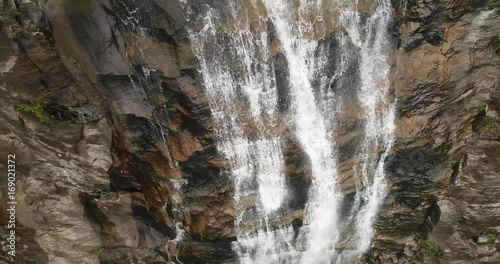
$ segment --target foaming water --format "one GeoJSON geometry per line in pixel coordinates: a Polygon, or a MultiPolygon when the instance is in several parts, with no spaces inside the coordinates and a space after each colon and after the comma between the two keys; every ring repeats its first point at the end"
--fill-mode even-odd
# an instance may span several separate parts
{"type": "Polygon", "coordinates": [[[390,22],[392,9],[388,1],[379,0],[373,13],[366,22],[366,29],[360,27],[360,14],[352,11],[347,11],[341,15],[341,20],[344,26],[353,38],[353,42],[360,48],[360,62],[359,69],[361,83],[358,88],[358,98],[364,111],[365,128],[363,141],[359,155],[362,159],[359,171],[358,189],[356,201],[363,204],[355,216],[356,250],[360,255],[369,249],[374,233],[373,224],[380,205],[383,201],[387,192],[387,186],[385,178],[385,161],[393,144],[394,122],[395,118],[394,111],[395,106],[390,97],[389,77],[388,52],[390,41],[388,37],[388,27],[390,22]],[[360,37],[364,35],[364,42],[359,42],[360,37]]]}
{"type": "Polygon", "coordinates": [[[193,50],[199,61],[200,70],[218,136],[217,149],[231,163],[228,173],[232,176],[235,191],[234,198],[238,215],[235,224],[238,239],[232,246],[241,263],[351,263],[369,249],[375,232],[373,228],[378,210],[386,195],[385,160],[393,143],[394,121],[394,104],[390,93],[388,56],[387,52],[390,41],[387,30],[390,22],[392,9],[389,0],[375,0],[361,13],[359,1],[337,0],[312,1],[308,0],[240,0],[222,4],[196,4],[196,12],[191,10],[189,0],[185,4],[188,18],[201,15],[202,19],[194,19],[190,34],[193,50]],[[360,160],[353,168],[357,189],[345,220],[341,215],[342,203],[345,196],[341,188],[339,168],[339,149],[336,136],[337,120],[347,114],[349,101],[342,97],[354,94],[359,105],[364,128],[361,142],[357,147],[360,160]],[[310,184],[307,191],[307,201],[303,208],[300,227],[294,226],[286,219],[297,212],[289,209],[290,193],[285,164],[284,145],[291,138],[295,139],[306,156],[310,167],[310,184]],[[276,61],[282,55],[286,62],[287,81],[281,89],[286,89],[286,98],[280,98],[276,61]],[[279,102],[284,99],[288,102],[285,112],[281,112],[279,102]],[[348,250],[339,249],[346,243],[350,245],[348,250]]]}
{"type": "MultiPolygon", "coordinates": [[[[333,144],[328,133],[324,118],[317,106],[310,78],[312,69],[309,61],[314,60],[314,54],[318,45],[317,41],[305,39],[312,29],[312,25],[305,22],[297,27],[293,27],[298,16],[300,21],[303,9],[299,9],[298,15],[289,11],[294,9],[289,2],[281,0],[266,0],[264,2],[274,25],[288,63],[290,79],[290,93],[294,122],[294,130],[303,148],[310,158],[313,179],[306,208],[305,222],[306,228],[302,230],[307,244],[307,248],[302,257],[302,263],[323,263],[329,261],[329,252],[334,246],[338,239],[337,223],[338,219],[337,211],[341,196],[338,186],[336,158],[334,157],[333,144]]],[[[305,4],[314,12],[320,10],[314,10],[318,5],[310,6],[302,0],[301,6],[305,4]]]]}
{"type": "Polygon", "coordinates": [[[231,164],[231,174],[234,180],[236,208],[238,213],[236,224],[238,242],[233,246],[242,263],[275,263],[268,256],[277,255],[288,251],[286,242],[292,238],[293,232],[287,228],[275,230],[268,223],[280,215],[275,212],[282,206],[287,193],[285,182],[282,139],[277,132],[277,89],[274,74],[268,33],[264,30],[266,22],[260,15],[254,3],[245,3],[245,9],[240,5],[232,4],[225,10],[221,11],[208,6],[204,6],[206,13],[201,31],[191,34],[193,49],[199,60],[202,75],[219,139],[217,145],[218,149],[231,164]]]}

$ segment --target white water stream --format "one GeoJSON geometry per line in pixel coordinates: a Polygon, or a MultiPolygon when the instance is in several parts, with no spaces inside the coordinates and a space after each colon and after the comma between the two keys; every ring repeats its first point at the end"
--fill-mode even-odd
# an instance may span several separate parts
{"type": "Polygon", "coordinates": [[[219,151],[231,164],[230,172],[235,184],[235,199],[238,215],[236,222],[237,238],[234,249],[242,263],[348,263],[369,249],[375,232],[373,227],[378,210],[386,195],[385,160],[392,145],[394,128],[394,104],[390,94],[389,83],[388,46],[390,42],[388,31],[392,10],[389,0],[374,0],[369,4],[346,0],[241,0],[217,6],[202,4],[199,9],[203,18],[190,33],[193,49],[200,63],[200,69],[219,139],[217,145],[219,151]],[[357,189],[350,213],[349,240],[353,247],[347,253],[337,249],[346,227],[341,222],[340,212],[344,195],[341,189],[338,168],[339,150],[336,143],[336,119],[344,115],[343,94],[330,88],[335,83],[339,83],[356,95],[362,114],[363,136],[358,148],[359,161],[354,169],[357,173],[357,189]],[[290,131],[309,160],[311,182],[303,212],[303,223],[298,230],[285,220],[291,213],[287,201],[291,195],[288,188],[284,155],[285,141],[291,136],[283,131],[290,131]],[[286,58],[288,81],[285,86],[289,108],[284,114],[278,110],[279,84],[276,75],[275,57],[279,52],[286,58]],[[321,45],[321,41],[331,38],[334,31],[345,33],[333,37],[339,43],[332,52],[321,45]],[[357,82],[347,82],[349,65],[356,65],[357,82]],[[333,69],[327,66],[335,62],[333,69]]]}

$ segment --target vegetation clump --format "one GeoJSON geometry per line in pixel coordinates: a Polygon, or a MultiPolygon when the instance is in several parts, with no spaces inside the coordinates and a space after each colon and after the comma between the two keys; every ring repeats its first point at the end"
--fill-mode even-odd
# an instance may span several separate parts
{"type": "Polygon", "coordinates": [[[447,160],[441,164],[441,168],[445,169],[446,168],[452,168],[458,164],[456,163],[459,163],[461,159],[459,158],[453,157],[455,158],[453,158],[449,160],[447,160]]]}
{"type": "Polygon", "coordinates": [[[442,252],[441,253],[441,248],[436,244],[434,242],[427,240],[423,240],[423,239],[419,241],[419,244],[424,248],[435,256],[440,256],[442,252]]]}
{"type": "Polygon", "coordinates": [[[81,70],[83,69],[82,65],[78,62],[78,60],[73,57],[70,57],[69,60],[72,65],[78,69],[81,70]]]}
{"type": "Polygon", "coordinates": [[[487,133],[491,132],[494,128],[495,127],[493,123],[489,123],[485,124],[485,125],[481,127],[480,131],[483,133],[487,133]]]}
{"type": "Polygon", "coordinates": [[[491,249],[495,249],[496,248],[497,236],[493,234],[489,234],[487,237],[488,237],[488,241],[487,242],[486,247],[491,250],[491,249]]]}
{"type": "Polygon", "coordinates": [[[419,245],[430,253],[435,257],[438,258],[442,256],[443,252],[440,246],[433,242],[429,240],[423,239],[422,237],[418,236],[416,238],[419,245]]]}
{"type": "Polygon", "coordinates": [[[480,113],[484,113],[487,112],[488,106],[486,105],[481,105],[476,107],[476,112],[480,113]]]}
{"type": "Polygon", "coordinates": [[[102,247],[100,248],[98,248],[89,252],[90,255],[95,256],[101,256],[105,253],[105,249],[102,247]]]}
{"type": "Polygon", "coordinates": [[[44,100],[38,99],[36,100],[32,100],[26,103],[20,104],[18,106],[18,110],[21,111],[31,113],[38,117],[39,120],[43,123],[49,125],[53,124],[55,121],[48,111],[49,104],[50,103],[44,100]]]}
{"type": "Polygon", "coordinates": [[[492,48],[495,53],[500,54],[500,37],[497,35],[495,35],[491,40],[491,44],[492,48]]]}

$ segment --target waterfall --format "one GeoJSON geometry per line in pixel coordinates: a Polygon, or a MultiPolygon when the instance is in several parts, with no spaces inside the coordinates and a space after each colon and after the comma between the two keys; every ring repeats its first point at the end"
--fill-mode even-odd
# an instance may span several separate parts
{"type": "Polygon", "coordinates": [[[231,163],[231,172],[235,185],[235,200],[239,214],[236,221],[236,228],[238,232],[238,242],[234,247],[243,263],[273,263],[267,256],[287,252],[287,245],[279,242],[290,241],[293,235],[291,229],[272,230],[270,223],[277,216],[275,212],[280,208],[286,195],[282,141],[278,133],[277,90],[268,35],[266,31],[252,32],[259,29],[250,28],[249,20],[254,19],[254,26],[264,28],[266,23],[264,17],[260,17],[256,6],[246,3],[256,17],[249,17],[251,13],[235,4],[229,6],[222,15],[220,11],[207,6],[203,29],[196,33],[191,33],[194,52],[199,59],[202,74],[217,132],[219,136],[218,149],[231,163]],[[222,24],[229,25],[224,28],[218,27],[222,24]],[[277,240],[280,235],[287,238],[277,240]],[[247,226],[250,224],[259,226],[247,226]]]}
{"type": "MultiPolygon", "coordinates": [[[[291,81],[289,85],[294,124],[294,130],[302,146],[310,159],[313,179],[311,188],[309,192],[309,201],[306,207],[305,232],[307,247],[302,259],[302,263],[325,263],[330,259],[329,250],[334,246],[338,239],[337,223],[338,219],[337,212],[341,194],[338,188],[336,165],[333,142],[330,138],[324,118],[317,106],[311,82],[311,62],[315,59],[314,54],[318,43],[314,40],[308,40],[308,34],[312,34],[312,24],[302,20],[301,16],[307,11],[318,12],[319,10],[300,10],[296,13],[289,11],[293,9],[290,2],[281,0],[265,0],[264,2],[276,30],[289,66],[289,73],[291,81]],[[297,20],[304,24],[297,26],[297,20]]],[[[302,8],[306,3],[300,3],[302,8]]],[[[321,5],[311,7],[315,9],[321,5]]]]}
{"type": "Polygon", "coordinates": [[[361,45],[361,53],[360,74],[361,84],[358,90],[359,100],[364,110],[365,128],[365,134],[360,155],[362,159],[361,171],[363,190],[357,190],[364,204],[356,216],[356,229],[358,233],[357,250],[362,253],[369,249],[374,232],[373,225],[379,207],[387,193],[384,166],[384,162],[393,143],[394,124],[395,120],[394,111],[395,104],[390,101],[388,54],[388,28],[390,20],[391,8],[389,1],[377,1],[377,6],[374,12],[368,19],[365,40],[361,45]]]}
{"type": "Polygon", "coordinates": [[[375,232],[373,227],[378,210],[386,195],[387,190],[385,162],[393,143],[394,121],[394,103],[391,97],[389,81],[388,49],[390,42],[388,31],[392,10],[389,0],[374,0],[369,5],[347,0],[239,0],[213,4],[191,4],[185,1],[186,16],[191,19],[190,38],[194,52],[199,61],[201,77],[208,97],[218,139],[217,149],[230,163],[229,173],[233,179],[235,192],[234,197],[238,214],[235,224],[238,239],[232,246],[241,263],[346,263],[362,256],[369,248],[375,232]],[[342,221],[341,211],[345,194],[341,188],[339,169],[339,148],[336,136],[337,123],[346,113],[345,107],[352,102],[345,99],[345,93],[354,94],[362,112],[363,136],[357,148],[358,163],[352,166],[357,176],[356,191],[347,219],[342,221]],[[292,213],[289,204],[291,195],[286,174],[284,147],[290,137],[295,138],[308,159],[311,174],[306,203],[302,212],[302,223],[299,228],[284,220],[292,213]],[[288,81],[280,84],[276,59],[282,55],[286,63],[288,81]],[[339,250],[339,243],[351,243],[354,250],[339,250]],[[287,100],[286,110],[280,109],[279,101],[287,100]],[[280,94],[280,85],[285,85],[286,95],[280,94]],[[336,45],[327,46],[327,41],[334,41],[336,45]]]}

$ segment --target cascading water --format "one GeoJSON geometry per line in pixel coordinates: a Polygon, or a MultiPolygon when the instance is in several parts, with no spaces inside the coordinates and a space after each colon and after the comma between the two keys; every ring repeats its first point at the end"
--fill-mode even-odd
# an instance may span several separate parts
{"type": "Polygon", "coordinates": [[[387,63],[388,35],[387,29],[390,21],[391,9],[389,1],[378,1],[375,11],[368,19],[365,40],[361,47],[360,55],[361,59],[360,66],[360,74],[361,84],[358,90],[359,101],[364,110],[365,128],[365,134],[360,155],[363,159],[361,167],[363,190],[357,190],[364,204],[356,216],[356,229],[358,233],[357,250],[362,253],[368,250],[374,233],[373,224],[379,207],[385,197],[387,188],[385,179],[384,162],[393,143],[394,121],[394,103],[390,102],[389,77],[389,67],[387,63]]]}
{"type": "MultiPolygon", "coordinates": [[[[277,90],[266,31],[253,33],[248,20],[256,19],[254,26],[265,27],[265,22],[262,17],[253,18],[244,10],[233,4],[227,13],[221,15],[218,10],[208,8],[204,28],[192,36],[194,50],[198,57],[213,116],[215,120],[220,140],[217,147],[231,163],[235,186],[235,198],[239,214],[236,223],[239,238],[235,248],[243,263],[262,263],[273,262],[267,255],[275,255],[283,251],[276,237],[278,231],[291,238],[293,233],[287,230],[275,231],[271,230],[269,223],[275,215],[273,213],[281,206],[286,193],[283,156],[280,137],[276,134],[278,118],[276,113],[277,103],[277,90]],[[232,25],[226,28],[216,27],[221,23],[232,25]],[[248,223],[258,224],[257,228],[248,226],[248,223]],[[222,22],[222,16],[229,21],[222,22]]],[[[253,10],[257,12],[257,6],[250,6],[253,10]]]]}
{"type": "MultiPolygon", "coordinates": [[[[289,73],[291,81],[289,87],[291,100],[294,131],[310,160],[313,180],[309,195],[309,200],[306,208],[305,225],[302,231],[307,242],[307,248],[302,258],[302,263],[324,263],[330,259],[329,252],[338,240],[337,222],[338,218],[337,210],[341,198],[341,194],[338,188],[338,184],[333,142],[330,138],[324,118],[317,106],[311,82],[311,66],[317,45],[317,41],[306,39],[313,33],[307,20],[304,24],[296,24],[296,20],[301,21],[303,16],[311,15],[305,12],[317,12],[316,8],[321,7],[321,4],[303,10],[299,8],[298,13],[290,12],[294,8],[290,2],[264,0],[270,18],[275,26],[276,31],[289,65],[289,73]]],[[[308,3],[300,3],[301,6],[308,3]]]]}
{"type": "Polygon", "coordinates": [[[187,15],[191,20],[190,38],[200,65],[200,69],[219,139],[217,145],[219,151],[231,164],[230,172],[235,184],[235,199],[238,216],[236,222],[237,240],[233,245],[241,263],[345,263],[359,257],[369,249],[374,233],[373,225],[378,209],[386,194],[384,162],[392,145],[394,126],[394,104],[391,100],[388,77],[389,71],[387,48],[389,41],[387,29],[390,23],[391,9],[390,0],[375,0],[366,7],[357,1],[339,0],[314,1],[310,0],[240,0],[218,5],[185,3],[187,15]],[[348,103],[340,92],[331,87],[349,91],[357,96],[357,102],[363,113],[364,135],[358,148],[359,162],[354,168],[358,176],[357,191],[349,212],[349,224],[342,223],[341,210],[344,195],[341,190],[338,168],[339,150],[336,143],[336,120],[344,115],[344,107],[348,103]],[[284,220],[290,213],[288,204],[290,197],[287,181],[283,145],[290,136],[282,131],[290,131],[309,160],[311,182],[300,228],[284,220]],[[279,81],[276,75],[276,57],[280,54],[284,56],[287,66],[286,98],[288,102],[286,111],[279,110],[279,81]],[[338,245],[348,240],[354,249],[341,252],[338,245]],[[328,39],[333,39],[337,45],[325,45],[328,39]],[[200,13],[203,19],[196,20],[200,13]]]}

